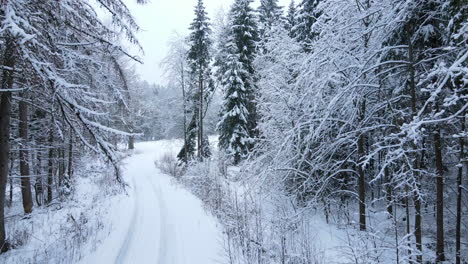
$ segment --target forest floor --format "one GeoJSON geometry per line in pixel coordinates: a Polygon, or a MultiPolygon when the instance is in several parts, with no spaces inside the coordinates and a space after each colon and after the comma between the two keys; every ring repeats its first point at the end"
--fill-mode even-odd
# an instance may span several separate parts
{"type": "Polygon", "coordinates": [[[113,228],[110,234],[94,252],[82,259],[81,263],[150,263],[169,264],[202,263],[206,264],[222,262],[223,245],[221,229],[215,218],[205,211],[200,200],[185,190],[172,183],[172,179],[156,168],[155,161],[175,149],[175,141],[142,142],[137,144],[132,156],[124,160],[123,171],[124,179],[129,184],[128,193],[128,198],[113,206],[110,211],[113,228]]]}

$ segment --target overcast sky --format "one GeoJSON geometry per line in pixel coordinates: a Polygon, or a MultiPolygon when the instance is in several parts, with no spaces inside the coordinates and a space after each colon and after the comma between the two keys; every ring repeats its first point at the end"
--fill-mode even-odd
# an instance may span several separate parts
{"type": "MultiPolygon", "coordinates": [[[[136,65],[136,69],[141,78],[151,83],[166,83],[160,68],[160,61],[165,57],[167,50],[167,42],[174,33],[176,31],[181,34],[185,35],[189,33],[188,28],[194,16],[194,10],[197,0],[150,0],[151,2],[145,5],[137,5],[135,0],[124,0],[136,19],[143,31],[138,34],[140,43],[141,43],[145,52],[143,57],[144,65],[136,65]]],[[[222,8],[227,11],[233,0],[205,0],[204,2],[210,19],[222,8]]],[[[291,0],[279,0],[280,4],[284,6],[288,6],[291,0]]],[[[257,7],[259,0],[257,0],[254,7],[257,7]]]]}

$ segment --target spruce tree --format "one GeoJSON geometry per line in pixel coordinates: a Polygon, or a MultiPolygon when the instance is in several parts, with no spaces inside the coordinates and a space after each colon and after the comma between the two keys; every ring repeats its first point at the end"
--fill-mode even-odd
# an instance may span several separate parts
{"type": "MultiPolygon", "coordinates": [[[[204,151],[208,147],[203,145],[209,143],[204,139],[203,121],[207,96],[207,92],[212,84],[211,77],[210,79],[211,71],[210,66],[211,58],[210,49],[212,42],[210,38],[211,30],[209,20],[202,0],[199,0],[197,5],[195,7],[195,18],[189,29],[192,31],[189,38],[190,44],[190,49],[188,55],[188,62],[190,67],[192,80],[193,116],[194,125],[189,125],[190,132],[188,130],[189,139],[187,144],[192,144],[192,146],[184,146],[183,150],[192,151],[195,149],[193,145],[195,133],[197,138],[197,142],[198,158],[201,159],[206,156],[204,151]]],[[[193,156],[193,153],[188,153],[188,156],[193,156]]]]}
{"type": "Polygon", "coordinates": [[[271,30],[272,26],[276,24],[281,22],[283,13],[282,7],[278,5],[278,0],[261,0],[260,6],[258,10],[259,14],[259,32],[262,39],[266,33],[271,30]]]}
{"type": "Polygon", "coordinates": [[[310,51],[311,44],[313,40],[318,34],[311,28],[317,20],[320,15],[321,14],[317,11],[317,7],[320,1],[321,0],[303,0],[299,5],[299,9],[297,18],[298,20],[297,25],[293,29],[293,34],[298,42],[303,46],[305,51],[310,51]]]}
{"type": "Polygon", "coordinates": [[[285,27],[288,32],[289,32],[289,36],[293,38],[295,37],[293,33],[293,29],[297,26],[298,22],[297,17],[297,8],[294,0],[291,0],[286,17],[285,27]]]}
{"type": "Polygon", "coordinates": [[[248,122],[249,114],[248,109],[249,99],[249,94],[242,76],[248,76],[248,73],[240,59],[240,53],[234,42],[230,41],[226,48],[228,52],[226,64],[226,71],[222,79],[224,86],[224,98],[221,121],[218,125],[218,129],[220,133],[219,146],[227,152],[233,158],[234,164],[238,164],[243,157],[245,157],[249,150],[249,145],[253,142],[249,132],[248,122]]]}
{"type": "Polygon", "coordinates": [[[246,105],[249,113],[248,122],[248,132],[253,137],[257,137],[257,113],[255,99],[256,88],[255,75],[255,71],[253,63],[255,58],[257,48],[258,36],[256,20],[253,10],[250,5],[254,0],[236,0],[231,10],[231,16],[232,22],[231,27],[233,40],[239,52],[239,62],[241,62],[245,71],[242,72],[240,77],[244,83],[244,86],[248,94],[247,98],[248,102],[246,105]]]}
{"type": "Polygon", "coordinates": [[[257,115],[255,99],[256,88],[255,77],[255,72],[253,63],[257,46],[258,36],[254,12],[250,5],[254,1],[250,0],[236,0],[233,5],[230,12],[231,23],[230,32],[228,54],[228,66],[224,75],[223,81],[225,93],[225,101],[222,115],[222,119],[219,125],[220,137],[220,146],[232,154],[236,164],[245,155],[247,150],[251,150],[254,144],[254,140],[257,136],[257,115]],[[232,117],[233,113],[237,113],[238,117],[232,117]],[[232,102],[237,99],[240,102],[232,102]],[[235,138],[231,137],[235,134],[235,138]]]}

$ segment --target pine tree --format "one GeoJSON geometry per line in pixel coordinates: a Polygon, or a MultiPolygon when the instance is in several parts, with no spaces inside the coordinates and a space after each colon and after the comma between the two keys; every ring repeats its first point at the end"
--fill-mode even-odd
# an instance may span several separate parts
{"type": "Polygon", "coordinates": [[[242,158],[244,158],[248,152],[252,139],[249,133],[248,121],[249,113],[247,109],[249,101],[249,94],[244,82],[242,76],[248,76],[248,73],[240,59],[240,55],[238,49],[233,41],[227,44],[228,57],[227,55],[226,71],[223,77],[224,89],[224,100],[221,120],[218,126],[218,131],[220,132],[219,145],[222,149],[226,150],[228,154],[232,156],[234,164],[238,164],[242,158]]]}
{"type": "Polygon", "coordinates": [[[293,38],[295,37],[293,33],[293,28],[295,28],[296,27],[298,23],[297,16],[297,8],[294,0],[291,0],[286,17],[286,20],[285,27],[289,33],[289,36],[293,38]]]}
{"type": "MultiPolygon", "coordinates": [[[[231,35],[232,41],[238,52],[238,59],[242,66],[243,71],[239,72],[239,76],[243,83],[246,94],[245,100],[247,101],[245,105],[249,114],[247,118],[247,133],[254,139],[257,135],[257,113],[255,99],[256,88],[255,71],[253,63],[255,58],[258,39],[256,20],[253,10],[250,5],[253,1],[251,0],[236,0],[233,5],[230,12],[231,22],[231,35]]],[[[253,148],[253,144],[250,144],[249,148],[253,148]]]]}
{"type": "MultiPolygon", "coordinates": [[[[192,92],[193,96],[193,119],[196,125],[191,127],[196,130],[198,153],[198,158],[201,159],[206,156],[204,152],[207,146],[203,146],[209,142],[203,140],[204,136],[203,132],[203,120],[205,111],[204,107],[206,103],[207,95],[206,91],[211,88],[212,82],[210,77],[211,71],[210,66],[211,58],[210,49],[212,42],[210,38],[211,30],[209,20],[202,0],[199,0],[195,8],[195,18],[190,27],[191,33],[189,38],[190,44],[190,49],[188,55],[189,66],[191,70],[191,75],[193,82],[192,92]]],[[[188,132],[189,139],[187,140],[188,144],[193,141],[194,130],[188,132]]],[[[192,146],[185,146],[184,149],[189,150],[195,148],[192,146]]],[[[188,156],[192,156],[192,153],[188,153],[188,156]]]]}
{"type": "Polygon", "coordinates": [[[282,7],[278,5],[278,0],[261,0],[260,6],[258,10],[259,16],[258,22],[259,33],[262,39],[267,32],[271,30],[272,26],[276,24],[281,22],[283,13],[282,7]]]}
{"type": "Polygon", "coordinates": [[[320,1],[321,0],[303,0],[299,5],[298,18],[297,16],[298,21],[297,24],[293,29],[293,34],[298,42],[304,47],[305,51],[310,51],[310,47],[313,40],[317,34],[312,28],[317,19],[321,14],[317,11],[317,7],[320,1]]]}
{"type": "Polygon", "coordinates": [[[216,53],[214,61],[216,81],[223,88],[225,84],[224,81],[224,75],[228,68],[228,60],[227,58],[229,54],[228,45],[230,41],[230,36],[231,32],[230,25],[227,20],[226,23],[220,26],[219,31],[216,37],[216,53]]]}

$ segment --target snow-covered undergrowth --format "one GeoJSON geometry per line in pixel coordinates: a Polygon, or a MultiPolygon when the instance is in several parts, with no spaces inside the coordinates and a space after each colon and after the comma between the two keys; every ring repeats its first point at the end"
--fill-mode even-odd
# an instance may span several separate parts
{"type": "MultiPolygon", "coordinates": [[[[352,239],[359,240],[356,235],[341,229],[336,225],[326,223],[323,211],[317,208],[313,210],[296,208],[287,196],[277,193],[265,192],[266,188],[249,181],[245,180],[244,171],[238,167],[230,166],[221,152],[215,151],[212,158],[203,162],[192,163],[183,170],[175,169],[176,160],[173,154],[164,155],[155,163],[158,167],[175,178],[182,185],[203,201],[207,210],[217,217],[223,226],[225,254],[230,263],[346,263],[362,253],[353,246],[346,244],[352,239]]],[[[216,142],[211,138],[211,146],[216,146],[216,142]]]]}
{"type": "Polygon", "coordinates": [[[347,259],[345,245],[346,233],[332,225],[328,225],[319,211],[307,212],[299,208],[295,208],[288,198],[280,194],[264,193],[261,186],[256,186],[241,180],[242,171],[236,167],[223,168],[223,162],[216,159],[211,161],[195,164],[189,167],[184,175],[178,178],[180,182],[201,199],[207,207],[224,225],[225,243],[225,252],[231,263],[324,263],[343,262],[347,259]]]}
{"type": "Polygon", "coordinates": [[[41,207],[35,207],[30,215],[25,216],[22,208],[19,187],[14,190],[14,197],[12,206],[6,209],[6,227],[9,239],[13,244],[13,249],[4,254],[0,255],[0,263],[75,263],[95,249],[99,242],[109,234],[112,229],[108,214],[110,208],[119,204],[119,200],[124,199],[125,195],[122,187],[116,183],[112,170],[108,164],[95,156],[86,156],[81,158],[71,181],[71,189],[69,194],[57,197],[49,204],[41,207]]]}
{"type": "MultiPolygon", "coordinates": [[[[182,185],[203,201],[207,210],[217,217],[223,226],[225,255],[231,264],[252,263],[288,263],[293,264],[320,263],[408,263],[414,251],[408,246],[408,239],[406,227],[406,214],[403,203],[394,207],[394,218],[390,217],[386,210],[385,202],[377,199],[369,207],[367,220],[368,228],[366,232],[359,231],[359,217],[357,204],[353,199],[343,200],[330,200],[311,201],[301,206],[290,196],[276,188],[274,181],[259,182],[249,174],[248,168],[230,166],[221,152],[214,151],[213,157],[203,162],[194,162],[182,170],[176,166],[177,162],[174,153],[167,153],[159,158],[156,165],[175,178],[178,183],[182,185]]],[[[434,226],[424,225],[425,241],[433,239],[434,226]]],[[[422,254],[428,259],[434,259],[433,247],[425,246],[422,254]]],[[[425,208],[424,216],[428,223],[433,214],[431,208],[425,208]]],[[[413,209],[410,209],[410,225],[414,217],[413,209]]]]}

